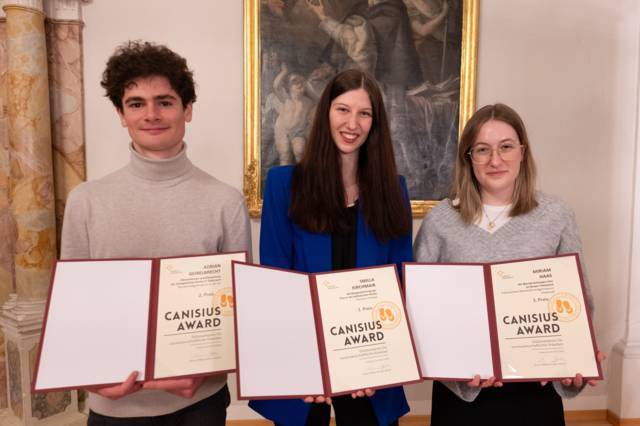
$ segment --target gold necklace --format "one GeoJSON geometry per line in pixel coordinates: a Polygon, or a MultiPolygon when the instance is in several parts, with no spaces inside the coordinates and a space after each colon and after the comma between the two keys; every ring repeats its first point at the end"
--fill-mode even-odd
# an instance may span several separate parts
{"type": "Polygon", "coordinates": [[[491,231],[495,228],[496,224],[494,223],[497,221],[510,205],[507,205],[492,219],[489,217],[486,211],[484,204],[482,206],[483,212],[488,222],[487,227],[488,230],[491,231]]]}

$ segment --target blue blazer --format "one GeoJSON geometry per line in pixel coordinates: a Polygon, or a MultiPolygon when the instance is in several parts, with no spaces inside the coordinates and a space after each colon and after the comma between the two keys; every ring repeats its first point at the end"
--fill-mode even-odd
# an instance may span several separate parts
{"type": "MultiPolygon", "coordinates": [[[[291,221],[288,214],[291,197],[291,182],[294,166],[273,167],[268,173],[263,203],[260,240],[260,264],[312,273],[330,271],[332,267],[331,235],[311,233],[302,229],[291,221]]],[[[362,212],[358,211],[357,234],[356,267],[363,267],[395,263],[400,271],[402,262],[413,260],[411,233],[383,244],[378,241],[373,233],[363,221],[362,212]]],[[[297,426],[304,425],[311,405],[299,399],[293,400],[251,400],[249,406],[266,418],[284,426],[297,426]]],[[[379,425],[384,426],[391,423],[410,410],[402,388],[396,387],[376,391],[371,400],[379,425]]],[[[404,197],[410,212],[408,193],[404,179],[400,177],[404,197]]]]}

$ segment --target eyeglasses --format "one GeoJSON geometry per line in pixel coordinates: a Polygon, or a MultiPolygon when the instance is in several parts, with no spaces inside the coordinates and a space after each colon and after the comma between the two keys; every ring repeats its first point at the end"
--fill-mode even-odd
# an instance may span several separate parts
{"type": "Polygon", "coordinates": [[[492,157],[493,152],[496,151],[500,158],[504,161],[510,161],[518,159],[521,154],[524,147],[522,144],[511,142],[502,142],[495,150],[486,144],[479,144],[471,148],[467,153],[470,157],[473,163],[483,165],[489,163],[492,157]]]}

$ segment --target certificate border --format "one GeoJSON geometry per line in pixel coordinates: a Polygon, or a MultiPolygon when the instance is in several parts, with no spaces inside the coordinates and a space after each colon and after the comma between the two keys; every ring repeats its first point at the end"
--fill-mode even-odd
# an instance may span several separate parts
{"type": "Polygon", "coordinates": [[[155,258],[152,263],[150,298],[147,337],[146,365],[145,368],[145,380],[153,380],[155,373],[155,359],[157,350],[156,346],[157,334],[157,318],[158,308],[159,286],[159,277],[160,261],[155,258]]]}
{"type": "Polygon", "coordinates": [[[309,278],[309,288],[312,300],[313,313],[319,352],[322,377],[323,381],[324,395],[333,396],[331,393],[331,382],[328,365],[328,358],[326,354],[326,343],[324,333],[322,318],[322,311],[320,306],[319,293],[317,287],[317,274],[311,274],[309,278]]]}
{"type": "MultiPolygon", "coordinates": [[[[42,352],[47,326],[52,294],[54,290],[55,280],[55,276],[57,269],[58,263],[82,262],[95,261],[103,262],[114,261],[153,261],[153,258],[121,258],[99,259],[81,258],[79,259],[66,259],[54,260],[50,275],[50,283],[44,315],[42,331],[38,345],[38,351],[33,376],[31,382],[31,392],[34,393],[38,392],[41,393],[57,391],[63,391],[79,389],[89,390],[94,388],[118,384],[123,382],[111,382],[102,384],[80,385],[45,388],[36,388],[42,352]]],[[[143,380],[136,380],[136,383],[143,382],[143,380]]],[[[152,286],[152,282],[150,282],[150,287],[152,286]]]]}
{"type": "Polygon", "coordinates": [[[485,282],[485,290],[487,307],[491,350],[492,352],[492,358],[493,376],[501,381],[502,375],[500,349],[497,326],[496,310],[493,283],[491,273],[491,267],[487,264],[483,264],[483,274],[485,282]]]}
{"type": "MultiPolygon", "coordinates": [[[[499,347],[499,339],[497,333],[497,327],[495,315],[495,303],[493,299],[493,283],[491,277],[490,270],[491,266],[495,265],[517,263],[547,259],[567,257],[573,257],[576,263],[583,299],[586,305],[590,303],[586,295],[586,290],[579,254],[574,252],[554,255],[494,262],[477,263],[455,262],[403,262],[403,284],[406,289],[406,265],[436,265],[483,266],[483,271],[485,274],[485,290],[489,284],[491,288],[491,296],[487,295],[487,308],[488,312],[492,353],[492,359],[494,370],[494,374],[497,379],[502,382],[523,382],[556,381],[572,377],[535,378],[517,379],[502,379],[501,374],[501,363],[499,347]],[[496,361],[499,367],[496,370],[496,361]],[[495,375],[496,371],[501,375],[495,375]]],[[[591,317],[590,309],[585,309],[594,353],[598,376],[583,376],[583,380],[603,380],[601,363],[597,359],[597,345],[591,317]]],[[[460,381],[468,381],[471,379],[465,378],[427,377],[422,378],[433,380],[460,381]]]]}
{"type": "MultiPolygon", "coordinates": [[[[487,263],[487,266],[516,263],[547,259],[569,257],[573,257],[576,264],[583,299],[585,303],[585,309],[593,350],[593,354],[599,376],[583,376],[583,380],[603,380],[601,364],[597,358],[597,346],[591,316],[590,307],[590,303],[586,295],[586,289],[580,261],[579,253],[573,252],[571,253],[564,253],[552,256],[544,256],[522,259],[517,259],[509,261],[503,261],[487,263]]],[[[500,378],[500,381],[507,383],[514,382],[527,382],[550,381],[556,381],[568,378],[573,380],[574,376],[565,377],[510,379],[504,379],[500,378]]],[[[496,332],[495,338],[499,347],[499,339],[496,332]]]]}
{"type": "MultiPolygon", "coordinates": [[[[236,368],[232,369],[216,370],[208,372],[174,376],[169,376],[156,379],[155,374],[155,360],[157,349],[156,343],[157,333],[157,318],[159,290],[159,275],[160,265],[163,260],[178,259],[200,257],[212,257],[225,256],[237,254],[244,254],[245,260],[248,259],[248,251],[235,251],[233,252],[198,254],[194,254],[183,256],[174,256],[154,258],[157,262],[157,274],[155,277],[155,283],[154,287],[156,287],[155,302],[150,310],[150,316],[153,312],[154,317],[150,318],[150,324],[153,320],[154,333],[150,333],[149,339],[152,344],[149,349],[151,362],[149,373],[151,376],[151,380],[160,380],[190,378],[205,377],[214,375],[231,373],[236,371],[236,368]]],[[[236,260],[232,260],[230,265],[232,274],[232,288],[233,286],[233,263],[236,260]]],[[[235,309],[234,311],[234,325],[235,323],[235,309]]],[[[234,338],[234,350],[235,348],[235,336],[234,338]]],[[[235,335],[235,325],[234,327],[234,337],[235,335]]],[[[236,366],[237,368],[237,359],[236,366]]]]}
{"type": "MultiPolygon", "coordinates": [[[[418,379],[371,387],[366,389],[379,390],[409,384],[419,383],[423,381],[421,369],[413,336],[408,315],[407,316],[406,306],[400,281],[397,268],[395,264],[386,264],[364,267],[351,268],[317,273],[313,273],[314,279],[319,276],[354,271],[360,271],[372,269],[382,269],[393,268],[395,275],[397,288],[400,294],[400,298],[403,303],[403,308],[413,352],[415,364],[418,374],[418,379]]],[[[323,373],[326,377],[329,390],[328,396],[337,396],[350,394],[363,389],[356,389],[345,391],[335,393],[331,392],[331,386],[328,365],[328,358],[324,344],[324,333],[322,333],[323,351],[321,357],[323,360],[323,365],[326,369],[323,373]]],[[[317,319],[318,327],[322,328],[322,322],[320,304],[316,288],[315,295],[314,305],[317,304],[318,315],[317,319]]]]}
{"type": "MultiPolygon", "coordinates": [[[[54,260],[50,275],[50,282],[44,314],[42,331],[38,346],[38,351],[33,376],[31,382],[31,392],[45,392],[62,391],[80,389],[90,390],[95,388],[119,384],[123,382],[112,382],[88,385],[82,384],[71,386],[44,388],[36,388],[44,340],[46,335],[51,299],[55,283],[55,276],[57,269],[58,263],[83,262],[139,261],[151,261],[151,270],[149,288],[150,298],[153,297],[154,290],[159,284],[155,278],[154,273],[155,267],[154,263],[162,260],[169,259],[197,257],[225,255],[244,253],[247,260],[248,258],[248,251],[236,251],[227,253],[217,253],[180,255],[167,257],[134,257],[130,258],[122,257],[103,259],[82,258],[72,259],[64,259],[54,260]]],[[[155,358],[155,345],[151,346],[151,324],[153,321],[155,330],[156,322],[152,316],[152,311],[156,311],[155,319],[157,316],[157,297],[154,304],[153,299],[150,300],[148,317],[147,344],[145,358],[145,372],[142,372],[145,379],[140,379],[140,374],[136,383],[142,383],[152,380],[153,374],[149,361],[151,351],[155,358]]],[[[235,369],[231,370],[222,370],[196,374],[166,377],[166,379],[172,378],[188,378],[206,376],[227,373],[235,371],[235,369]]]]}
{"type": "MultiPolygon", "coordinates": [[[[463,262],[449,262],[445,263],[433,262],[402,262],[403,274],[403,286],[406,292],[406,265],[441,265],[464,266],[474,266],[483,267],[483,275],[484,273],[484,268],[485,264],[481,263],[463,262]]],[[[428,376],[422,375],[422,379],[437,381],[469,382],[472,378],[456,378],[433,376],[428,376]]],[[[489,307],[487,304],[487,315],[488,321],[487,326],[491,328],[491,312],[489,307]]],[[[493,365],[495,367],[493,342],[491,344],[492,367],[493,365]]],[[[485,284],[485,292],[486,290],[486,282],[485,284]]],[[[406,308],[406,302],[405,304],[405,310],[406,308]]]]}
{"type": "MultiPolygon", "coordinates": [[[[236,302],[234,306],[234,322],[236,334],[236,376],[237,400],[244,400],[291,399],[304,398],[310,396],[337,396],[353,393],[349,391],[324,395],[295,394],[291,395],[256,396],[242,395],[242,390],[240,380],[241,370],[239,360],[237,320],[237,315],[235,310],[238,304],[238,300],[235,291],[235,264],[241,264],[261,268],[274,270],[296,274],[303,275],[307,277],[311,286],[312,279],[319,275],[378,268],[393,267],[396,275],[396,280],[400,293],[402,301],[404,302],[404,293],[401,287],[397,269],[395,264],[390,264],[340,270],[317,273],[307,273],[299,271],[264,265],[252,264],[245,262],[232,261],[233,287],[236,302]]],[[[323,333],[318,333],[318,327],[322,327],[321,317],[315,315],[315,310],[319,310],[319,306],[315,307],[319,302],[312,288],[310,288],[311,300],[314,311],[314,322],[316,325],[316,336],[318,340],[318,355],[320,363],[323,386],[326,392],[329,380],[325,357],[321,352],[326,353],[323,333]],[[322,338],[322,344],[319,342],[322,338]]],[[[373,387],[369,389],[382,389],[395,387],[406,384],[419,383],[423,381],[415,343],[410,327],[410,323],[405,304],[403,307],[405,314],[406,322],[409,327],[409,333],[414,355],[415,362],[419,376],[416,380],[373,387]]]]}
{"type": "MultiPolygon", "coordinates": [[[[242,392],[240,380],[241,370],[239,360],[238,340],[237,320],[237,310],[238,300],[236,296],[235,285],[235,264],[245,265],[260,268],[273,270],[306,276],[309,282],[311,274],[299,271],[276,267],[272,266],[255,264],[246,262],[232,261],[232,285],[235,299],[234,310],[234,318],[236,355],[236,376],[237,400],[267,400],[272,399],[276,400],[281,399],[297,399],[309,397],[322,396],[324,395],[304,394],[280,395],[275,395],[267,396],[263,395],[259,396],[242,395],[242,392]]],[[[318,352],[319,361],[322,371],[322,360],[319,351],[318,352]]],[[[323,373],[321,370],[321,378],[323,382],[323,389],[324,387],[324,380],[323,373]]],[[[313,295],[311,295],[311,300],[313,306],[313,295]]],[[[315,314],[314,316],[314,323],[315,321],[315,314]]]]}

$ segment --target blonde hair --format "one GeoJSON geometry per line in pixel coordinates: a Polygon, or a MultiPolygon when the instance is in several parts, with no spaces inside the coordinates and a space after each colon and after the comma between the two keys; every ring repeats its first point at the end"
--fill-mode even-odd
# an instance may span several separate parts
{"type": "Polygon", "coordinates": [[[482,205],[479,184],[474,174],[471,159],[468,154],[473,145],[482,126],[490,120],[498,120],[510,125],[517,133],[522,148],[523,156],[518,176],[516,180],[512,196],[512,206],[508,215],[513,216],[527,213],[538,205],[535,195],[536,168],[525,127],[521,118],[515,110],[504,104],[498,103],[480,108],[467,122],[461,135],[456,158],[454,181],[450,197],[454,202],[452,203],[459,212],[464,222],[472,223],[480,217],[482,210],[482,205]]]}

